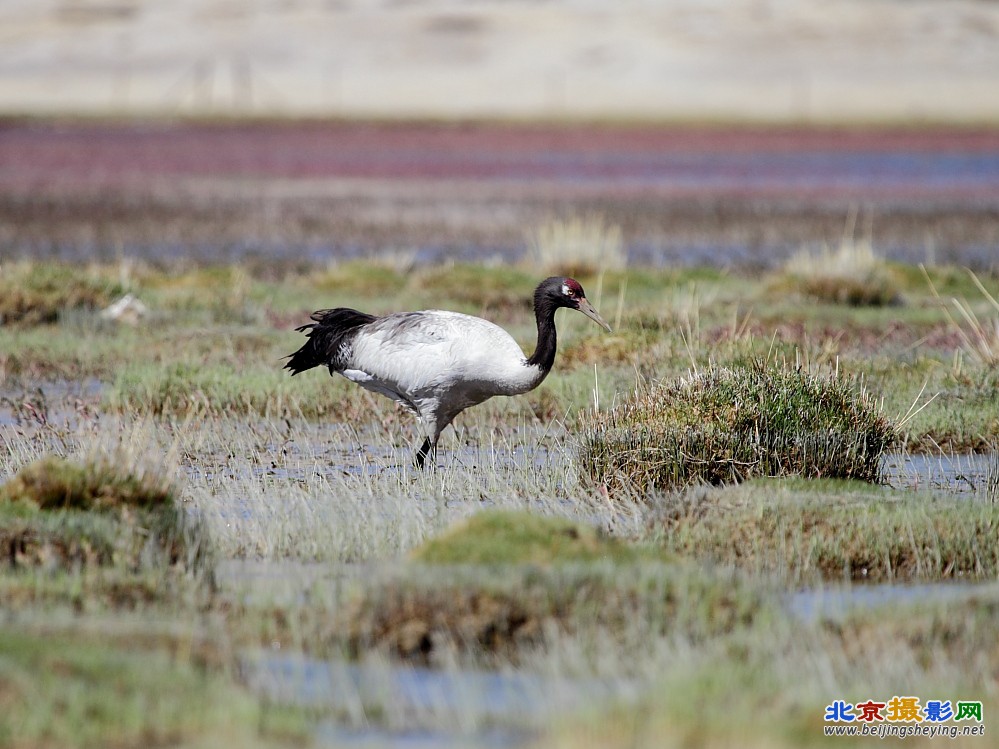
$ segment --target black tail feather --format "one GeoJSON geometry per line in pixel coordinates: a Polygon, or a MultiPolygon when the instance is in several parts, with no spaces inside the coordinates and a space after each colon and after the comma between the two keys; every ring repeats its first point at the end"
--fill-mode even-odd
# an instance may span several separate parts
{"type": "Polygon", "coordinates": [[[374,321],[377,317],[349,308],[337,308],[314,312],[310,317],[314,322],[298,327],[297,331],[306,333],[308,340],[299,350],[289,356],[289,360],[284,366],[294,375],[320,365],[329,366],[332,372],[342,367],[342,361],[348,344],[358,328],[374,321]]]}

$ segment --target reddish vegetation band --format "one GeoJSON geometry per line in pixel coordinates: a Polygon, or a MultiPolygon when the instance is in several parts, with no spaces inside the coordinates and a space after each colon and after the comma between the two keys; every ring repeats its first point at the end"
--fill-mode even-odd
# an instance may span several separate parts
{"type": "Polygon", "coordinates": [[[999,199],[999,130],[932,130],[744,129],[634,126],[320,123],[204,124],[40,124],[16,122],[0,126],[0,189],[13,190],[108,186],[181,177],[419,180],[559,184],[567,190],[608,193],[780,195],[821,197],[856,193],[865,198],[918,197],[999,199]]]}

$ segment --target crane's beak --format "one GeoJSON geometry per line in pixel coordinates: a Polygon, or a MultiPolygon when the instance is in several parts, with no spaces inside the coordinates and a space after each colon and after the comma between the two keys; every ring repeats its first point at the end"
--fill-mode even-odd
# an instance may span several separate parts
{"type": "Polygon", "coordinates": [[[593,320],[610,333],[612,330],[608,323],[602,318],[585,297],[578,300],[579,301],[577,309],[583,314],[593,320]]]}

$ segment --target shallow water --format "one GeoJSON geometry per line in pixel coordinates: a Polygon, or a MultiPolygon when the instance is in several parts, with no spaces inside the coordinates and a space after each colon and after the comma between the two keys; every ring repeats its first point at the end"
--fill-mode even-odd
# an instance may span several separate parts
{"type": "MultiPolygon", "coordinates": [[[[412,469],[413,446],[384,444],[380,437],[361,434],[348,425],[324,424],[294,431],[296,438],[265,445],[270,453],[289,451],[303,458],[310,455],[321,456],[317,462],[306,467],[270,465],[184,465],[189,479],[200,480],[270,476],[278,480],[301,481],[311,479],[317,471],[323,474],[361,477],[389,473],[409,473],[412,469]]],[[[887,484],[895,489],[944,491],[962,495],[976,494],[999,498],[999,455],[967,453],[930,455],[893,453],[884,457],[882,466],[887,484]]],[[[47,423],[72,428],[79,422],[79,408],[94,408],[99,402],[103,385],[96,377],[80,381],[58,380],[39,383],[36,387],[0,390],[0,426],[27,426],[47,423]]],[[[517,429],[500,444],[490,444],[451,438],[444,441],[438,455],[438,465],[444,469],[494,467],[510,470],[564,470],[566,461],[563,450],[550,450],[532,429],[517,429]]],[[[266,434],[273,431],[272,425],[261,424],[259,432],[266,434]]]]}
{"type": "Polygon", "coordinates": [[[339,661],[326,661],[264,652],[248,655],[243,664],[244,678],[249,688],[270,702],[319,708],[335,712],[342,719],[321,723],[316,738],[326,744],[370,747],[397,746],[442,749],[449,747],[516,747],[528,742],[555,717],[594,703],[634,696],[635,687],[623,681],[573,680],[519,672],[509,673],[462,670],[441,671],[418,667],[356,664],[339,661]]]}
{"type": "Polygon", "coordinates": [[[909,584],[887,583],[883,584],[832,586],[795,592],[787,595],[784,601],[792,615],[801,620],[812,622],[820,620],[841,619],[852,613],[895,605],[955,603],[969,600],[984,595],[995,597],[999,592],[999,587],[994,583],[939,582],[941,583],[909,584]]]}
{"type": "Polygon", "coordinates": [[[438,730],[393,730],[370,727],[358,729],[346,729],[328,720],[320,723],[314,735],[315,743],[320,746],[342,747],[346,749],[461,749],[509,749],[530,743],[534,734],[510,729],[492,728],[482,730],[470,735],[438,730]]]}
{"type": "MultiPolygon", "coordinates": [[[[947,455],[917,455],[893,453],[884,457],[882,467],[886,483],[893,488],[905,490],[934,490],[963,495],[999,495],[999,454],[962,453],[947,455]]],[[[505,469],[548,470],[565,470],[565,457],[557,451],[552,453],[543,446],[520,447],[510,449],[464,445],[455,450],[440,449],[437,462],[442,468],[457,467],[473,470],[477,467],[494,465],[505,469]]],[[[410,454],[406,449],[380,448],[365,445],[360,451],[340,451],[331,458],[330,472],[361,476],[410,470],[410,454]]],[[[287,478],[305,478],[299,474],[288,473],[287,478]]]]}
{"type": "Polygon", "coordinates": [[[941,490],[958,494],[988,494],[995,500],[999,491],[999,454],[988,454],[915,455],[896,453],[886,456],[883,466],[887,482],[892,488],[916,490],[941,490]]]}
{"type": "Polygon", "coordinates": [[[351,663],[265,653],[250,657],[245,664],[248,685],[272,701],[319,707],[353,710],[356,705],[375,705],[390,700],[393,712],[400,716],[419,715],[452,716],[468,719],[522,723],[543,719],[556,710],[565,710],[599,696],[607,696],[609,688],[601,683],[548,678],[531,674],[478,671],[441,671],[419,667],[389,666],[367,666],[351,663]]]}
{"type": "Polygon", "coordinates": [[[46,421],[61,424],[74,423],[76,418],[76,407],[82,404],[96,402],[102,391],[103,385],[99,379],[90,377],[82,380],[58,380],[41,382],[32,387],[0,390],[0,425],[17,425],[27,420],[35,422],[46,421]],[[31,404],[33,409],[25,409],[26,404],[31,404]]]}

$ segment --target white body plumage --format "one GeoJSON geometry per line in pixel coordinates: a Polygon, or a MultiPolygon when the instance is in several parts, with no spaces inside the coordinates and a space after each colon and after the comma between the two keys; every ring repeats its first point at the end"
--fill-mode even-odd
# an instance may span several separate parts
{"type": "Polygon", "coordinates": [[[415,413],[420,419],[425,436],[435,442],[441,431],[463,410],[496,395],[517,395],[535,388],[548,374],[540,366],[529,364],[523,351],[505,330],[484,319],[450,311],[428,310],[419,312],[388,315],[358,329],[343,368],[335,370],[362,387],[389,397],[415,413]]]}

